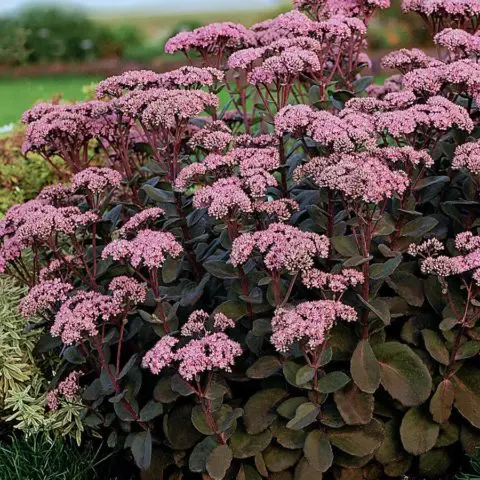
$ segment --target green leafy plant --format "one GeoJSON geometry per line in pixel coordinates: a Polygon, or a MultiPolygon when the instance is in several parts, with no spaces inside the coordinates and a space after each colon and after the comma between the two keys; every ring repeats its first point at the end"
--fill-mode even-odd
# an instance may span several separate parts
{"type": "Polygon", "coordinates": [[[42,355],[35,354],[35,348],[41,333],[37,331],[30,331],[26,336],[25,331],[26,324],[25,320],[18,311],[20,300],[25,294],[25,288],[6,276],[0,275],[0,350],[0,418],[10,427],[26,433],[45,432],[60,436],[73,436],[80,445],[83,426],[80,420],[81,406],[63,402],[59,409],[53,414],[48,415],[45,409],[45,403],[49,382],[45,376],[45,372],[49,375],[58,368],[58,360],[54,358],[46,358],[42,355]]]}
{"type": "Polygon", "coordinates": [[[480,449],[477,447],[472,455],[469,456],[469,462],[470,464],[468,469],[466,469],[472,473],[460,473],[455,476],[456,480],[476,480],[480,479],[480,449]]]}

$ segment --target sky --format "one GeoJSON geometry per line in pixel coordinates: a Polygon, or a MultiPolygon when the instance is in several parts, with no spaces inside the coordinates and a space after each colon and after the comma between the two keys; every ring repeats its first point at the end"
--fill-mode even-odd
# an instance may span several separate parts
{"type": "Polygon", "coordinates": [[[183,11],[197,11],[222,9],[226,10],[260,8],[278,4],[280,0],[173,0],[64,0],[0,0],[0,13],[6,13],[33,3],[64,6],[77,6],[87,10],[97,11],[140,10],[150,10],[170,12],[183,11]]]}

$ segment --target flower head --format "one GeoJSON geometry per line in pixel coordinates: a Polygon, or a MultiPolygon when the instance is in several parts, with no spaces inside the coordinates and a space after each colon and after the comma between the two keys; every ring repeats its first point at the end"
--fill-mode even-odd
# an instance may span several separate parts
{"type": "Polygon", "coordinates": [[[472,173],[476,175],[480,173],[480,142],[469,142],[464,144],[457,147],[455,153],[452,163],[452,169],[458,170],[463,168],[472,173]]]}
{"type": "Polygon", "coordinates": [[[316,157],[306,164],[295,171],[295,178],[300,179],[307,177],[311,178],[318,186],[338,191],[347,198],[353,200],[359,200],[369,203],[378,203],[386,198],[390,198],[395,195],[402,195],[405,191],[408,184],[408,177],[404,172],[391,170],[383,159],[374,153],[363,152],[361,153],[339,155],[335,154],[327,157],[316,157]]]}
{"type": "Polygon", "coordinates": [[[288,351],[294,343],[299,343],[310,351],[314,350],[328,339],[328,335],[337,320],[351,321],[355,321],[357,317],[356,311],[351,307],[344,304],[338,301],[330,300],[319,300],[321,301],[304,302],[297,305],[298,306],[277,309],[272,320],[272,332],[271,341],[274,346],[279,352],[284,353],[288,351]]]}
{"type": "Polygon", "coordinates": [[[274,223],[269,226],[267,230],[259,231],[252,233],[244,233],[234,240],[232,247],[231,261],[234,266],[243,265],[256,251],[263,255],[263,261],[267,269],[271,271],[280,271],[284,269],[290,273],[311,269],[315,258],[327,258],[329,249],[329,242],[326,237],[312,232],[304,232],[295,227],[279,223],[274,223]]]}
{"type": "Polygon", "coordinates": [[[23,316],[28,318],[29,317],[46,312],[57,304],[63,302],[67,299],[67,295],[74,287],[68,283],[63,282],[57,278],[53,278],[55,279],[43,281],[31,288],[27,296],[23,298],[20,304],[20,310],[23,316]]]}
{"type": "Polygon", "coordinates": [[[115,261],[127,261],[134,267],[145,267],[149,269],[160,268],[163,264],[168,256],[176,258],[181,254],[183,250],[182,246],[178,243],[173,234],[168,232],[159,232],[147,229],[139,231],[133,239],[129,240],[122,239],[113,241],[105,247],[102,253],[102,258],[112,257],[115,261]]]}
{"type": "Polygon", "coordinates": [[[109,168],[90,167],[78,173],[73,176],[71,188],[73,192],[81,190],[92,194],[97,195],[104,191],[113,187],[117,187],[121,183],[122,177],[117,171],[109,168]]]}
{"type": "Polygon", "coordinates": [[[98,324],[102,322],[107,322],[119,313],[119,307],[112,297],[98,293],[93,291],[89,292],[79,291],[75,296],[71,297],[64,302],[56,314],[51,330],[51,334],[55,337],[59,336],[64,344],[70,345],[78,341],[84,336],[94,336],[98,334],[98,324]]]}
{"type": "Polygon", "coordinates": [[[160,217],[164,215],[164,210],[158,207],[152,207],[143,210],[134,215],[120,228],[119,233],[121,237],[125,237],[131,234],[135,233],[141,228],[143,228],[149,224],[153,224],[160,217]]]}

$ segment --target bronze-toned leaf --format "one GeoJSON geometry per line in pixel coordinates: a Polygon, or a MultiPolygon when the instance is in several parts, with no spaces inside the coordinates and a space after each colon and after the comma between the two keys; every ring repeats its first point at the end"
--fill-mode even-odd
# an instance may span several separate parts
{"type": "Polygon", "coordinates": [[[208,458],[206,463],[206,467],[207,471],[211,477],[215,480],[222,480],[230,466],[232,459],[232,453],[230,449],[227,445],[219,445],[213,449],[208,458]]]}
{"type": "Polygon", "coordinates": [[[282,367],[281,363],[277,357],[273,356],[264,356],[259,358],[256,362],[247,369],[246,374],[249,378],[256,379],[261,379],[269,377],[278,372],[282,367]]]}
{"type": "Polygon", "coordinates": [[[400,435],[403,446],[406,451],[415,455],[420,455],[427,452],[433,448],[438,438],[440,429],[439,425],[431,419],[429,413],[418,407],[413,407],[404,416],[400,428],[400,435]]]}
{"type": "Polygon", "coordinates": [[[270,472],[280,472],[294,466],[302,455],[302,450],[289,450],[275,445],[271,445],[264,451],[263,456],[264,460],[267,467],[270,472]]]}
{"type": "Polygon", "coordinates": [[[425,347],[429,353],[435,360],[444,365],[448,365],[450,356],[448,351],[442,338],[438,333],[432,330],[428,329],[422,330],[422,335],[425,343],[425,347]]]}
{"type": "Polygon", "coordinates": [[[324,473],[330,468],[333,462],[333,454],[331,445],[325,433],[320,430],[312,430],[307,437],[303,449],[305,457],[310,465],[315,471],[324,473]]]}
{"type": "Polygon", "coordinates": [[[379,363],[381,371],[381,384],[390,394],[393,398],[399,400],[404,406],[413,406],[418,405],[426,401],[430,394],[432,386],[432,382],[430,374],[426,366],[423,362],[409,347],[398,342],[387,342],[375,346],[374,352],[379,363]]]}
{"type": "Polygon", "coordinates": [[[384,431],[382,423],[374,418],[369,424],[360,426],[348,426],[337,429],[329,430],[328,437],[332,445],[349,454],[355,456],[363,457],[373,453],[378,449],[384,438],[384,431]]]}
{"type": "Polygon", "coordinates": [[[438,386],[436,392],[432,397],[430,403],[430,411],[433,417],[434,421],[441,424],[447,422],[450,416],[454,400],[454,387],[452,383],[449,379],[444,379],[438,386]]]}
{"type": "Polygon", "coordinates": [[[278,403],[279,403],[287,396],[287,392],[284,390],[276,388],[262,390],[257,392],[249,398],[244,408],[244,416],[243,418],[245,427],[248,433],[253,435],[261,432],[267,429],[273,422],[277,415],[275,409],[278,403]]]}
{"type": "Polygon", "coordinates": [[[229,440],[229,445],[232,451],[234,458],[242,459],[252,457],[266,449],[272,440],[272,434],[268,429],[256,435],[251,435],[245,432],[242,428],[238,427],[229,440]]]}
{"type": "Polygon", "coordinates": [[[352,356],[350,366],[350,370],[354,383],[363,391],[369,393],[374,393],[380,385],[380,368],[368,339],[362,339],[359,342],[352,356]]]}
{"type": "Polygon", "coordinates": [[[465,365],[451,377],[454,386],[455,398],[454,404],[456,408],[464,418],[468,420],[475,428],[480,428],[480,376],[478,373],[478,369],[474,366],[465,365]]]}
{"type": "Polygon", "coordinates": [[[334,399],[338,409],[343,419],[347,425],[351,425],[368,424],[372,419],[374,404],[374,400],[373,395],[360,391],[356,385],[352,384],[344,389],[335,392],[334,399]]]}

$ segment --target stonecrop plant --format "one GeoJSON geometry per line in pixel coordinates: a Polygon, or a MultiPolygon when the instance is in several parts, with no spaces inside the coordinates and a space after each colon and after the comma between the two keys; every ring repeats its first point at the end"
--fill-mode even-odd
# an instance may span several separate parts
{"type": "Polygon", "coordinates": [[[42,329],[41,348],[57,351],[62,361],[52,380],[45,408],[53,413],[61,403],[83,404],[83,425],[106,437],[111,448],[128,448],[140,468],[148,468],[153,458],[164,478],[245,479],[371,479],[409,475],[435,478],[454,469],[464,452],[473,452],[480,439],[480,329],[480,237],[479,233],[480,155],[480,64],[480,2],[472,0],[404,0],[403,10],[420,14],[430,29],[439,54],[434,58],[417,49],[394,51],[383,59],[385,68],[397,71],[380,86],[361,73],[369,66],[366,39],[368,23],[378,8],[388,8],[388,0],[296,0],[292,11],[248,28],[231,23],[216,23],[176,35],[165,44],[167,53],[184,52],[189,65],[164,74],[140,70],[108,78],[97,86],[97,100],[71,105],[37,104],[23,116],[26,132],[25,152],[34,152],[50,162],[61,157],[71,172],[71,182],[45,188],[36,199],[11,208],[0,223],[0,269],[30,288],[19,309],[26,318],[40,319],[29,328],[42,329]]]}

